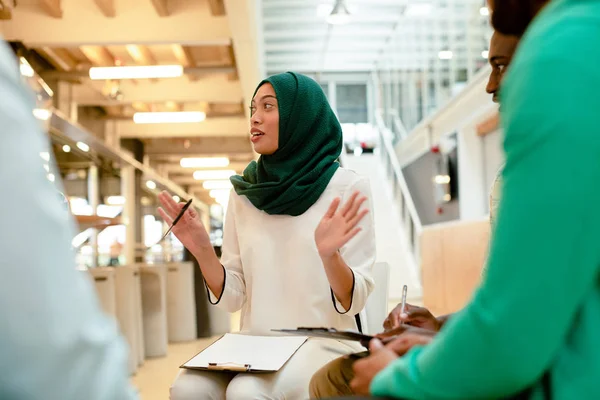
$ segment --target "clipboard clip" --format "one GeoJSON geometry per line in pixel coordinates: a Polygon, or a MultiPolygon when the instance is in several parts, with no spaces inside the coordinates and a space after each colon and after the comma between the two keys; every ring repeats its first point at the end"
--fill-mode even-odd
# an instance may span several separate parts
{"type": "Polygon", "coordinates": [[[226,371],[245,372],[249,372],[251,368],[250,364],[227,363],[208,363],[208,370],[215,371],[226,371]]]}

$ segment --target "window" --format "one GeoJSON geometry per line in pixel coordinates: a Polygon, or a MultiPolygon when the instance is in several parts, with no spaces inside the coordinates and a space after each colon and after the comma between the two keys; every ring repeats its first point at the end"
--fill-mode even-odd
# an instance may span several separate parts
{"type": "Polygon", "coordinates": [[[336,84],[336,100],[339,119],[341,123],[368,123],[367,89],[366,84],[336,84]]]}

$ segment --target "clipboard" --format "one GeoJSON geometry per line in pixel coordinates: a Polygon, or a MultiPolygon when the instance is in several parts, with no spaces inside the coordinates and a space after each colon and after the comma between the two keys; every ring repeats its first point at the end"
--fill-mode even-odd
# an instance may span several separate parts
{"type": "Polygon", "coordinates": [[[274,329],[271,331],[294,335],[325,338],[352,341],[357,341],[363,343],[368,343],[376,337],[349,330],[338,330],[334,328],[304,327],[300,327],[296,329],[274,329]]]}
{"type": "Polygon", "coordinates": [[[256,336],[227,333],[179,367],[184,369],[214,371],[247,372],[259,373],[264,372],[276,372],[284,366],[288,361],[306,341],[308,337],[266,336],[256,336]]]}

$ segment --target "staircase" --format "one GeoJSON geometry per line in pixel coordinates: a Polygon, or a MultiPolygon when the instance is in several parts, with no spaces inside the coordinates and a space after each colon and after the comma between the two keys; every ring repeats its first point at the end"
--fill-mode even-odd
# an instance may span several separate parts
{"type": "Polygon", "coordinates": [[[408,241],[402,225],[399,210],[393,199],[393,194],[380,154],[363,154],[359,156],[346,155],[341,159],[344,167],[353,170],[359,174],[369,178],[371,185],[377,248],[377,262],[387,262],[390,266],[389,298],[391,302],[396,303],[401,298],[403,285],[408,285],[408,302],[419,303],[423,294],[419,275],[414,258],[408,245],[408,241]]]}

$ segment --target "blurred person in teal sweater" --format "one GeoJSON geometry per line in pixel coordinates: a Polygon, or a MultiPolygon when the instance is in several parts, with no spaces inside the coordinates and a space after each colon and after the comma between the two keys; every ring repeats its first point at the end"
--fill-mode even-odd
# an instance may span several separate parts
{"type": "Polygon", "coordinates": [[[371,345],[372,356],[356,363],[353,387],[357,392],[408,399],[473,399],[514,397],[532,399],[600,399],[600,349],[597,345],[600,329],[600,217],[594,207],[600,195],[600,135],[596,115],[600,105],[596,90],[600,83],[600,51],[600,0],[555,0],[538,13],[541,1],[499,0],[493,4],[492,20],[496,29],[505,34],[519,35],[535,19],[525,35],[508,72],[500,95],[503,105],[501,118],[505,133],[504,146],[507,160],[503,175],[502,196],[488,262],[488,272],[469,305],[450,320],[440,334],[428,345],[414,347],[408,351],[401,338],[385,347],[375,340],[371,345]]]}

